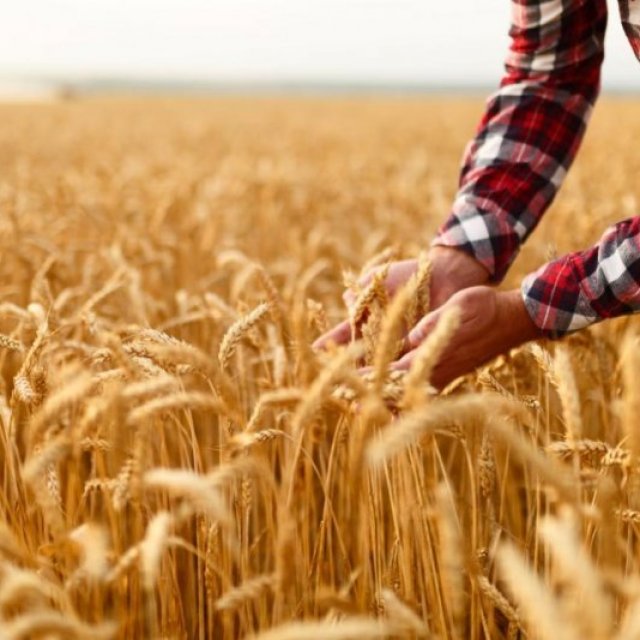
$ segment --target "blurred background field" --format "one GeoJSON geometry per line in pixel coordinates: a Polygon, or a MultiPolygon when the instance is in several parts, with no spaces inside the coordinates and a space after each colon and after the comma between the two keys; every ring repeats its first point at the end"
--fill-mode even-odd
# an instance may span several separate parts
{"type": "MultiPolygon", "coordinates": [[[[400,243],[408,253],[426,248],[453,201],[462,153],[482,114],[484,97],[298,97],[140,98],[112,97],[0,105],[0,166],[5,207],[5,241],[14,243],[31,233],[47,235],[47,247],[40,248],[43,254],[73,239],[76,251],[102,250],[114,242],[156,242],[164,236],[180,236],[172,250],[185,264],[165,275],[177,290],[214,277],[210,270],[215,253],[227,247],[238,248],[277,270],[304,269],[320,243],[333,256],[331,278],[337,280],[341,268],[359,268],[365,259],[386,243],[400,243]]],[[[551,210],[513,268],[507,283],[512,284],[548,258],[550,252],[564,253],[591,245],[609,223],[634,214],[637,195],[632,179],[640,163],[631,144],[639,133],[634,98],[603,98],[598,105],[576,163],[551,210]]]]}

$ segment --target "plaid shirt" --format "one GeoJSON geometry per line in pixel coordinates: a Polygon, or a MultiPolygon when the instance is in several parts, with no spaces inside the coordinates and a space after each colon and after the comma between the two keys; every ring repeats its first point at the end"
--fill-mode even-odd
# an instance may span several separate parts
{"type": "MultiPolygon", "coordinates": [[[[599,90],[607,12],[606,0],[512,0],[511,44],[500,89],[488,99],[487,108],[476,135],[465,150],[459,188],[451,213],[438,232],[433,244],[462,248],[481,262],[489,271],[493,282],[499,282],[554,198],[576,154],[599,90]]],[[[522,291],[525,304],[534,322],[550,337],[557,337],[609,317],[640,311],[640,217],[634,217],[607,230],[596,246],[586,251],[573,253],[547,264],[523,280],[522,291]]],[[[619,0],[622,23],[636,55],[640,60],[640,0],[619,0]]]]}

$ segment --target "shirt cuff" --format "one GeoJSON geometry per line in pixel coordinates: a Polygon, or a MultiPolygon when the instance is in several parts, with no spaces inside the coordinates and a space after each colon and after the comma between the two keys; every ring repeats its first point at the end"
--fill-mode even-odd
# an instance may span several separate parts
{"type": "Polygon", "coordinates": [[[461,249],[470,255],[483,265],[489,273],[491,282],[498,283],[503,279],[520,249],[521,237],[511,224],[492,213],[481,210],[469,203],[456,202],[457,206],[439,230],[430,246],[445,246],[461,249]]]}
{"type": "Polygon", "coordinates": [[[567,334],[584,328],[601,320],[600,316],[595,312],[581,286],[581,279],[575,269],[572,255],[568,255],[548,263],[524,278],[521,285],[521,293],[526,309],[535,325],[549,338],[557,339],[567,334]]]}

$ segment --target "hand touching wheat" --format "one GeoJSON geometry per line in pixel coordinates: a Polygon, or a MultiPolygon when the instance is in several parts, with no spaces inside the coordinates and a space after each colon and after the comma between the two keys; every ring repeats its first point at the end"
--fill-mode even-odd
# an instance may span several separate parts
{"type": "MultiPolygon", "coordinates": [[[[432,268],[429,286],[430,311],[413,327],[408,327],[403,355],[391,365],[391,369],[409,369],[417,349],[430,334],[444,310],[456,305],[460,310],[460,326],[441,356],[433,372],[432,382],[437,386],[441,386],[515,346],[538,337],[539,333],[528,315],[518,291],[500,292],[485,285],[490,275],[479,262],[462,251],[446,247],[435,247],[428,253],[432,268]]],[[[386,293],[392,296],[411,278],[418,268],[418,260],[405,260],[390,264],[385,280],[386,293]]],[[[331,343],[344,344],[352,339],[352,323],[347,319],[337,325],[314,342],[314,348],[324,348],[331,343]]],[[[365,274],[358,283],[364,288],[384,267],[376,267],[365,274]]],[[[344,295],[345,301],[351,309],[356,300],[354,294],[348,290],[344,295]]]]}
{"type": "MultiPolygon", "coordinates": [[[[432,265],[429,289],[430,309],[437,309],[457,292],[467,287],[484,284],[488,281],[489,275],[485,268],[472,257],[460,250],[447,247],[434,247],[429,251],[428,258],[432,265]]],[[[418,270],[418,260],[412,259],[391,263],[385,281],[386,292],[392,297],[418,270]]],[[[331,343],[344,344],[351,340],[351,320],[346,319],[317,339],[314,344],[314,348],[323,349],[331,343]]],[[[363,288],[384,268],[376,267],[366,272],[358,282],[363,288]]],[[[348,289],[343,296],[350,310],[355,301],[355,295],[348,289]]]]}
{"type": "Polygon", "coordinates": [[[425,315],[409,333],[406,340],[406,353],[390,366],[395,370],[410,370],[418,348],[434,329],[440,316],[451,307],[457,307],[461,315],[458,328],[445,347],[433,371],[431,381],[434,386],[441,388],[457,377],[469,372],[497,356],[523,343],[540,337],[539,330],[529,317],[521,297],[519,290],[499,291],[489,286],[475,286],[457,292],[441,307],[425,315]]]}

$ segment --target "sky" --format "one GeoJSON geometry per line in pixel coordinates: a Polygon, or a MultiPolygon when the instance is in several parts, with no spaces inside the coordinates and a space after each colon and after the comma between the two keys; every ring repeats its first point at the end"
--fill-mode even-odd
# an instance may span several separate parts
{"type": "MultiPolygon", "coordinates": [[[[509,0],[13,0],[0,2],[0,76],[52,75],[71,79],[105,77],[271,83],[294,82],[321,83],[495,85],[500,77],[502,62],[508,43],[509,0]]],[[[635,59],[622,30],[615,0],[610,2],[610,14],[603,79],[605,88],[640,89],[640,64],[635,59]]]]}

